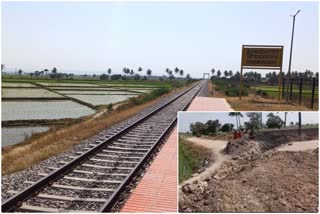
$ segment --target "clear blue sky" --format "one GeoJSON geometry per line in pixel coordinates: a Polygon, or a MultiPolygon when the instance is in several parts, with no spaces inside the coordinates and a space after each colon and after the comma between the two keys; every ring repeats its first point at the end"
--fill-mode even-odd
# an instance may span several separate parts
{"type": "MultiPolygon", "coordinates": [[[[220,113],[214,112],[179,112],[178,118],[179,128],[179,132],[183,132],[190,131],[190,124],[193,123],[197,122],[201,122],[205,123],[209,120],[214,120],[218,119],[219,120],[221,124],[227,123],[231,123],[235,125],[236,127],[235,117],[231,117],[229,116],[229,112],[218,112],[220,113]]],[[[302,124],[315,124],[319,122],[318,120],[319,116],[318,117],[318,112],[302,112],[301,115],[302,120],[302,124]]],[[[294,121],[294,123],[298,122],[298,112],[288,112],[287,117],[287,125],[294,121]]],[[[271,112],[263,112],[262,117],[263,123],[265,123],[267,119],[267,115],[271,112]]],[[[241,118],[241,123],[243,124],[244,122],[249,120],[247,116],[246,117],[246,112],[243,112],[243,118],[241,118]]],[[[280,117],[284,120],[284,112],[272,112],[280,117]]]]}
{"type": "Polygon", "coordinates": [[[290,15],[301,9],[296,21],[296,28],[293,57],[292,70],[301,70],[310,69],[314,71],[318,71],[318,2],[312,2],[201,2],[165,2],[161,3],[143,2],[138,3],[130,2],[29,2],[2,2],[2,61],[9,71],[15,68],[22,68],[25,72],[55,67],[65,72],[101,74],[109,67],[113,68],[113,73],[121,73],[122,68],[126,66],[135,70],[140,66],[146,69],[150,67],[155,75],[163,75],[166,67],[173,68],[177,66],[194,77],[201,77],[204,72],[209,72],[211,68],[238,71],[240,66],[240,53],[242,44],[257,44],[284,45],[285,50],[284,59],[284,71],[287,71],[292,22],[290,15]]]}

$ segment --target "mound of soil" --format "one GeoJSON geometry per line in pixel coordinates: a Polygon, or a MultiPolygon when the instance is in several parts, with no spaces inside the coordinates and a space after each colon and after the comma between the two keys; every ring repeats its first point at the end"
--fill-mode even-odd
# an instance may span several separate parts
{"type": "Polygon", "coordinates": [[[235,156],[244,156],[259,155],[261,154],[261,150],[260,146],[257,142],[251,141],[250,141],[246,136],[242,138],[237,140],[233,140],[228,142],[227,145],[223,151],[223,153],[228,155],[235,156]]]}
{"type": "MultiPolygon", "coordinates": [[[[263,153],[253,146],[253,154],[245,152],[238,156],[234,156],[234,160],[226,161],[218,170],[215,175],[202,182],[197,182],[183,186],[180,191],[179,208],[179,212],[318,212],[318,150],[301,152],[277,151],[273,150],[263,153]]],[[[230,143],[228,152],[232,153],[234,144],[230,143]]],[[[240,147],[252,143],[244,142],[240,147]]]]}

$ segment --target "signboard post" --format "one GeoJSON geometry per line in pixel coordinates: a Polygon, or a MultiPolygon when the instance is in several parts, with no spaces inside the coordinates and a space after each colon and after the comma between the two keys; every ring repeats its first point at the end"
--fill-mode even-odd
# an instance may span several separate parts
{"type": "Polygon", "coordinates": [[[243,84],[243,79],[242,75],[243,73],[243,69],[261,69],[278,70],[280,71],[279,76],[279,86],[278,99],[280,102],[281,98],[281,92],[282,72],[283,50],[283,46],[258,45],[243,45],[242,48],[241,70],[240,77],[240,82],[239,99],[241,100],[243,84]]]}

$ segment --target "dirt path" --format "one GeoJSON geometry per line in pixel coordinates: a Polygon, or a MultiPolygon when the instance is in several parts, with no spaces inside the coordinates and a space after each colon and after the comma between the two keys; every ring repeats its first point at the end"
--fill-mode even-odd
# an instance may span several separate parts
{"type": "Polygon", "coordinates": [[[289,143],[277,148],[278,151],[302,151],[313,150],[319,147],[319,140],[311,140],[307,141],[301,141],[293,142],[289,143]]]}
{"type": "Polygon", "coordinates": [[[206,180],[210,175],[220,167],[223,162],[231,158],[230,157],[230,156],[222,154],[221,151],[222,150],[226,147],[227,143],[227,141],[217,140],[212,140],[200,138],[192,137],[193,138],[188,138],[188,141],[192,142],[198,145],[204,146],[212,151],[212,155],[214,158],[214,163],[207,168],[202,173],[198,174],[181,183],[180,186],[181,187],[186,184],[190,184],[197,180],[200,181],[206,180]]]}
{"type": "MultiPolygon", "coordinates": [[[[226,177],[219,179],[212,177],[202,182],[194,183],[183,188],[179,193],[179,211],[182,212],[318,212],[318,203],[319,205],[318,192],[319,188],[318,183],[318,165],[319,161],[318,156],[318,140],[310,140],[306,141],[293,142],[268,151],[254,159],[248,159],[247,157],[227,160],[218,168],[217,173],[221,172],[225,169],[229,170],[226,177]]],[[[198,144],[206,142],[197,140],[198,144]]]]}

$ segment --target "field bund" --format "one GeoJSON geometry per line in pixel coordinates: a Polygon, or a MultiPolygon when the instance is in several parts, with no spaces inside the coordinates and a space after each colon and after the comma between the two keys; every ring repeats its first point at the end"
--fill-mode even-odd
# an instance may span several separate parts
{"type": "Polygon", "coordinates": [[[2,82],[2,147],[14,145],[22,142],[31,137],[37,133],[46,132],[58,125],[63,125],[92,115],[99,111],[104,111],[110,103],[114,106],[126,101],[130,98],[137,97],[142,94],[149,93],[153,90],[162,87],[168,87],[168,84],[153,84],[149,82],[144,82],[138,83],[131,81],[132,82],[96,81],[88,81],[84,82],[78,81],[61,81],[44,80],[24,82],[18,80],[15,82],[2,82]]]}

